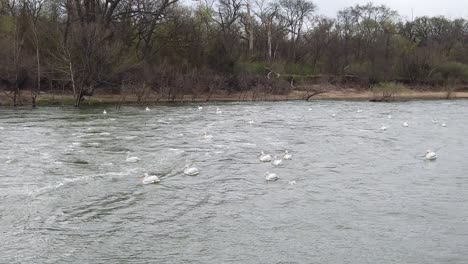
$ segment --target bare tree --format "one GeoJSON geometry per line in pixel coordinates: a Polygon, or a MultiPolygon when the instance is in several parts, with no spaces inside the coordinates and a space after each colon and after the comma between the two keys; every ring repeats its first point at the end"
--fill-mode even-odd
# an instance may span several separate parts
{"type": "Polygon", "coordinates": [[[296,47],[298,42],[301,38],[301,35],[305,21],[306,19],[310,17],[312,13],[316,10],[316,6],[314,3],[303,0],[279,0],[280,14],[285,20],[289,29],[290,38],[291,44],[290,57],[295,61],[297,60],[296,55],[296,47]]]}
{"type": "Polygon", "coordinates": [[[37,76],[36,83],[35,87],[30,89],[32,106],[36,108],[36,99],[41,90],[41,71],[40,48],[40,44],[38,32],[38,21],[40,13],[45,2],[45,0],[23,0],[25,1],[24,5],[27,12],[28,21],[29,23],[32,37],[35,48],[36,60],[37,72],[37,76]]]}

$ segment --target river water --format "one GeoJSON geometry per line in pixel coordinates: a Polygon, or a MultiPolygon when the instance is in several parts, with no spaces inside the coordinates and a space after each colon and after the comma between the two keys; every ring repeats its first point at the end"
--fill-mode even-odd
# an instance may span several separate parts
{"type": "Polygon", "coordinates": [[[0,108],[0,263],[468,263],[468,101],[435,101],[387,103],[317,101],[313,102],[271,102],[207,104],[200,111],[195,104],[154,106],[148,112],[142,107],[107,108],[108,114],[102,115],[103,108],[0,108]],[[280,156],[286,149],[294,156],[279,167],[257,161],[257,155],[262,151],[280,156]],[[160,176],[161,184],[141,185],[144,172],[160,176]],[[201,170],[198,176],[186,176],[182,172],[187,162],[201,170]],[[435,150],[439,158],[434,161],[424,161],[425,149],[435,150]],[[265,182],[266,171],[278,174],[280,180],[273,182],[265,182]],[[142,160],[137,163],[126,163],[126,151],[142,160]],[[204,131],[212,135],[213,139],[204,139],[204,131]],[[389,126],[386,131],[379,130],[382,124],[389,126]],[[216,115],[217,106],[223,112],[216,115]],[[401,126],[407,120],[410,127],[401,126]]]}

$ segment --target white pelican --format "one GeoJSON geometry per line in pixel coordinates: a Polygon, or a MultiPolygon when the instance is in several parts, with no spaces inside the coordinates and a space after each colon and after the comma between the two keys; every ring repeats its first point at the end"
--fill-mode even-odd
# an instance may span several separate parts
{"type": "Polygon", "coordinates": [[[145,111],[150,111],[150,108],[147,106],[145,109],[145,111]]]}
{"type": "Polygon", "coordinates": [[[279,179],[279,178],[276,174],[272,173],[266,172],[266,176],[265,177],[266,181],[275,181],[279,179]]]}
{"type": "Polygon", "coordinates": [[[388,119],[392,119],[392,115],[390,113],[388,116],[388,119]]]}
{"type": "Polygon", "coordinates": [[[282,164],[282,159],[278,159],[278,158],[276,155],[274,159],[272,162],[272,163],[274,166],[278,166],[282,164]]]}
{"type": "Polygon", "coordinates": [[[387,125],[386,127],[383,123],[380,129],[383,131],[387,130],[387,125]]]}
{"type": "Polygon", "coordinates": [[[155,175],[148,175],[148,173],[146,173],[145,172],[144,177],[142,181],[143,184],[149,184],[158,183],[160,182],[159,178],[155,175]]]}
{"type": "Polygon", "coordinates": [[[262,150],[259,158],[259,160],[262,162],[271,162],[272,160],[272,158],[270,154],[265,154],[262,150]]]}
{"type": "Polygon", "coordinates": [[[336,114],[332,114],[333,119],[335,116],[336,118],[336,114]]]}
{"type": "Polygon", "coordinates": [[[107,113],[107,111],[105,110],[103,110],[103,114],[106,115],[107,113]]]}
{"type": "Polygon", "coordinates": [[[359,109],[355,112],[360,113],[364,112],[362,111],[364,110],[359,109]]]}
{"type": "Polygon", "coordinates": [[[290,181],[287,183],[290,185],[296,185],[296,181],[294,180],[290,181]]]}
{"type": "Polygon", "coordinates": [[[202,110],[204,108],[202,106],[198,106],[198,110],[202,110]]]}
{"type": "Polygon", "coordinates": [[[443,122],[441,125],[442,127],[446,127],[446,123],[443,122]]]}
{"type": "Polygon", "coordinates": [[[292,155],[286,150],[283,156],[283,159],[287,160],[291,160],[292,159],[292,155]]]}
{"type": "Polygon", "coordinates": [[[437,157],[436,153],[430,150],[427,150],[425,155],[425,159],[428,160],[435,160],[437,157]]]}
{"type": "Polygon", "coordinates": [[[249,120],[248,122],[251,126],[254,122],[253,120],[249,120]]]}
{"type": "Polygon", "coordinates": [[[130,162],[134,163],[140,161],[140,159],[138,157],[134,156],[135,157],[130,157],[130,152],[127,152],[126,162],[130,162]]]}
{"type": "Polygon", "coordinates": [[[211,139],[214,137],[212,135],[208,134],[207,135],[207,131],[204,131],[204,135],[203,138],[206,139],[211,139]]]}
{"type": "Polygon", "coordinates": [[[218,106],[216,109],[216,114],[221,114],[222,112],[219,108],[218,106]]]}
{"type": "Polygon", "coordinates": [[[308,111],[312,111],[314,109],[310,108],[309,107],[308,111]]]}
{"type": "Polygon", "coordinates": [[[405,127],[409,127],[409,125],[407,121],[405,121],[402,125],[405,127]]]}
{"type": "Polygon", "coordinates": [[[199,174],[199,170],[195,167],[190,167],[188,164],[184,170],[184,174],[191,176],[195,176],[195,175],[199,174]]]}
{"type": "Polygon", "coordinates": [[[433,118],[431,122],[434,124],[437,124],[439,121],[433,118]]]}

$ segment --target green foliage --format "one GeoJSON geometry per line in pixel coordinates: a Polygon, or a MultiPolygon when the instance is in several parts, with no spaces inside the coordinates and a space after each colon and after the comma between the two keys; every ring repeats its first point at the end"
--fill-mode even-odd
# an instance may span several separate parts
{"type": "Polygon", "coordinates": [[[371,71],[372,65],[368,62],[365,62],[361,63],[355,63],[350,65],[345,69],[347,73],[359,76],[368,76],[371,71]]]}
{"type": "Polygon", "coordinates": [[[445,81],[447,81],[450,79],[468,81],[468,65],[466,64],[450,61],[452,62],[447,62],[439,66],[435,69],[435,72],[441,74],[445,81]]]}
{"type": "Polygon", "coordinates": [[[312,66],[307,64],[291,63],[289,63],[285,65],[284,70],[285,74],[292,75],[309,75],[314,73],[314,70],[312,66]]]}
{"type": "Polygon", "coordinates": [[[236,70],[234,71],[239,72],[256,74],[264,74],[266,70],[267,65],[265,63],[261,62],[240,62],[235,65],[236,70]]]}
{"type": "Polygon", "coordinates": [[[14,17],[8,16],[0,16],[0,35],[11,34],[15,29],[15,22],[14,17]]]}

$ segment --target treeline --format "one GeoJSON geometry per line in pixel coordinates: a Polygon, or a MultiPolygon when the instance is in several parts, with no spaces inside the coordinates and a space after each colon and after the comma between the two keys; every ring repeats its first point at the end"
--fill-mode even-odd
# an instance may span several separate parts
{"type": "Polygon", "coordinates": [[[408,21],[389,8],[371,4],[348,7],[338,12],[336,19],[319,16],[317,6],[312,2],[304,0],[216,0],[192,1],[190,6],[177,0],[0,0],[0,89],[16,104],[21,103],[18,96],[23,91],[29,93],[33,106],[40,91],[57,90],[72,93],[78,106],[84,96],[92,95],[97,91],[105,93],[133,93],[142,97],[148,89],[172,99],[179,95],[211,94],[221,91],[228,93],[257,89],[275,93],[285,93],[301,84],[323,82],[345,85],[350,82],[364,87],[374,83],[390,81],[431,86],[454,86],[468,82],[468,21],[464,19],[449,19],[442,17],[419,17],[408,21]]]}

